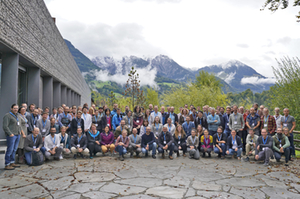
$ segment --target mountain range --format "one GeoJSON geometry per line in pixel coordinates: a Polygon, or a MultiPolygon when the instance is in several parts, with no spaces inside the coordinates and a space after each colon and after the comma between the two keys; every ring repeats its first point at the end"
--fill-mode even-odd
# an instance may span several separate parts
{"type": "Polygon", "coordinates": [[[146,57],[126,56],[120,59],[114,59],[113,57],[103,56],[99,56],[92,59],[91,60],[77,49],[67,40],[65,40],[66,43],[85,79],[91,88],[105,95],[113,91],[120,94],[124,91],[124,85],[127,79],[127,74],[133,66],[140,74],[141,83],[142,82],[146,83],[145,87],[156,86],[161,94],[162,93],[173,86],[176,86],[187,83],[194,80],[199,71],[203,70],[213,74],[220,80],[223,86],[222,89],[224,93],[233,92],[241,92],[249,88],[254,92],[261,92],[269,89],[270,86],[274,85],[275,80],[267,78],[264,76],[258,73],[251,67],[237,60],[231,60],[225,63],[203,67],[198,69],[188,69],[181,66],[174,60],[165,55],[159,55],[152,58],[146,57]]]}

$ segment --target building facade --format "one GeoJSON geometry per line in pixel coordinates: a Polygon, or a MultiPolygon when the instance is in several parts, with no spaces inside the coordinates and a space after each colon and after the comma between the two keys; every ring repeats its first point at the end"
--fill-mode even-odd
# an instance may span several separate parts
{"type": "Polygon", "coordinates": [[[60,33],[43,0],[0,0],[0,63],[1,67],[0,96],[0,139],[5,137],[2,128],[2,117],[10,110],[10,106],[14,103],[20,104],[24,102],[28,104],[34,103],[39,107],[43,108],[47,106],[51,108],[60,106],[61,104],[74,105],[90,104],[91,99],[90,94],[90,90],[83,77],[60,33]]]}

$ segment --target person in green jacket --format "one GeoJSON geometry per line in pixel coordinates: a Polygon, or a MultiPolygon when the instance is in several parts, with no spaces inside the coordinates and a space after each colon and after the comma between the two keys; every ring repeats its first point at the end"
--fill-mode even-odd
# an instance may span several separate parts
{"type": "Polygon", "coordinates": [[[288,165],[290,150],[289,145],[290,147],[290,143],[287,136],[285,136],[282,132],[282,128],[277,128],[277,132],[273,137],[273,149],[275,158],[277,162],[280,162],[281,156],[284,155],[285,157],[285,166],[289,166],[288,165]]]}

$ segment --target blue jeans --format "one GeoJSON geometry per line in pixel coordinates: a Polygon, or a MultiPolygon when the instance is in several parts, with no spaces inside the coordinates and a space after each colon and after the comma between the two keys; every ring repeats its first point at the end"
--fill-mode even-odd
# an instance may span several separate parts
{"type": "Polygon", "coordinates": [[[223,152],[221,153],[218,147],[215,147],[214,150],[215,153],[220,155],[225,156],[226,152],[226,144],[222,143],[220,147],[221,148],[223,152]]]}
{"type": "Polygon", "coordinates": [[[217,133],[217,131],[215,131],[209,130],[209,135],[213,136],[213,135],[217,133]]]}
{"type": "MultiPolygon", "coordinates": [[[[149,151],[153,150],[152,151],[152,155],[155,155],[156,153],[156,149],[157,145],[156,142],[153,142],[153,143],[149,145],[149,151]]],[[[144,148],[142,148],[142,153],[144,154],[148,154],[148,151],[144,148]]]]}
{"type": "Polygon", "coordinates": [[[290,148],[289,147],[284,149],[284,153],[280,153],[281,152],[274,151],[274,155],[276,160],[280,160],[282,155],[283,154],[284,154],[285,158],[285,161],[288,162],[290,158],[290,148]]]}
{"type": "Polygon", "coordinates": [[[290,134],[291,139],[289,140],[291,140],[290,143],[291,150],[290,151],[290,155],[295,156],[295,151],[294,142],[293,133],[290,134]]]}
{"type": "Polygon", "coordinates": [[[232,154],[237,153],[237,157],[241,157],[242,149],[243,148],[238,148],[238,150],[236,151],[233,149],[229,149],[229,155],[234,155],[232,154]]]}
{"type": "Polygon", "coordinates": [[[228,138],[231,134],[231,130],[229,129],[227,129],[229,130],[225,129],[224,132],[228,138]]]}
{"type": "Polygon", "coordinates": [[[116,151],[119,152],[120,157],[122,155],[123,155],[127,153],[127,149],[122,146],[117,145],[119,146],[116,147],[116,151]]]}
{"type": "Polygon", "coordinates": [[[12,137],[8,136],[6,137],[7,141],[7,150],[5,156],[5,166],[7,166],[13,163],[15,163],[15,155],[18,148],[20,137],[20,135],[16,135],[12,137]]]}
{"type": "MultiPolygon", "coordinates": [[[[169,146],[167,150],[169,150],[169,156],[172,156],[175,144],[173,143],[172,142],[171,146],[169,146]]],[[[158,147],[158,153],[164,153],[164,149],[160,147],[158,147]]]]}
{"type": "MultiPolygon", "coordinates": [[[[31,151],[27,152],[24,154],[25,156],[26,163],[29,165],[33,164],[32,163],[31,154],[35,151],[31,151]]],[[[45,147],[41,147],[40,151],[44,154],[42,155],[45,155],[45,151],[46,151],[45,147]]]]}

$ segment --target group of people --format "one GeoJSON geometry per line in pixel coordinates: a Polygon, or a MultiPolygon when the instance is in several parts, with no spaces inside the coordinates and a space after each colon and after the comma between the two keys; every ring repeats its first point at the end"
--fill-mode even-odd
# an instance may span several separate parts
{"type": "Polygon", "coordinates": [[[193,105],[180,107],[180,114],[174,113],[174,107],[167,107],[166,113],[164,105],[159,112],[157,107],[150,104],[147,110],[137,105],[132,112],[127,105],[123,114],[115,103],[112,112],[107,106],[96,108],[95,104],[89,108],[87,104],[83,106],[75,106],[69,107],[64,104],[58,108],[53,108],[52,114],[48,106],[43,110],[31,103],[28,109],[26,102],[19,107],[16,103],[11,106],[11,111],[3,117],[3,127],[7,140],[7,150],[5,156],[5,169],[10,170],[20,166],[15,162],[15,155],[18,153],[18,164],[38,165],[42,164],[44,160],[60,160],[67,155],[71,155],[75,158],[80,157],[88,157],[92,158],[99,152],[105,154],[109,152],[112,157],[115,153],[119,153],[119,159],[123,162],[125,154],[129,153],[131,157],[143,154],[147,157],[149,152],[155,160],[157,151],[164,159],[166,153],[172,161],[174,151],[179,158],[181,150],[184,155],[197,160],[206,156],[211,157],[212,151],[223,160],[226,156],[235,157],[240,160],[244,152],[244,161],[249,161],[249,156],[253,155],[255,160],[264,161],[264,165],[268,166],[271,157],[280,162],[281,156],[285,155],[285,164],[288,165],[295,153],[293,141],[293,132],[296,126],[295,118],[290,115],[288,107],[283,110],[284,115],[280,115],[280,108],[275,108],[275,115],[269,115],[269,110],[262,105],[258,109],[258,103],[245,112],[243,107],[232,106],[215,108],[207,106],[195,108],[193,105]]]}

